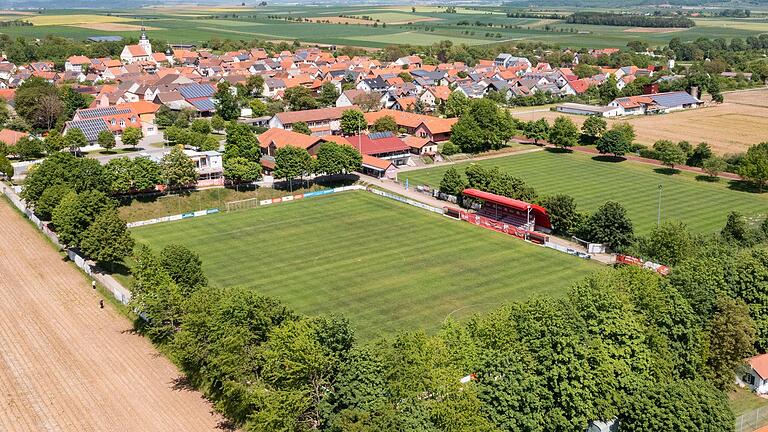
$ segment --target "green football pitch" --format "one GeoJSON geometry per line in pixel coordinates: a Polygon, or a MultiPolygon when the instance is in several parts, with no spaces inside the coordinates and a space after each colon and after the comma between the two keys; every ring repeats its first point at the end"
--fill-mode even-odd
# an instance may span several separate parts
{"type": "MultiPolygon", "coordinates": [[[[709,233],[721,230],[730,211],[737,211],[756,221],[766,217],[768,210],[768,193],[760,194],[738,190],[737,183],[722,179],[716,183],[698,180],[695,174],[686,172],[670,175],[663,169],[650,165],[630,161],[614,162],[596,161],[589,155],[581,153],[555,153],[541,151],[478,161],[483,166],[495,166],[522,179],[535,188],[539,195],[558,194],[567,194],[574,197],[581,211],[593,211],[605,202],[610,200],[619,202],[625,206],[638,234],[648,233],[656,225],[659,200],[659,185],[662,185],[661,200],[661,220],[681,220],[694,232],[709,233]]],[[[447,166],[398,173],[399,181],[408,180],[411,185],[427,185],[438,187],[447,166]]],[[[461,163],[454,166],[463,171],[470,163],[461,163]]]]}
{"type": "Polygon", "coordinates": [[[447,218],[364,192],[346,193],[132,229],[134,237],[157,250],[170,243],[182,244],[200,253],[207,276],[214,286],[245,286],[281,300],[288,306],[304,314],[340,313],[349,319],[360,338],[365,340],[405,329],[434,331],[449,316],[460,318],[534,295],[559,295],[569,286],[600,266],[595,263],[521,241],[513,237],[447,218]]]}

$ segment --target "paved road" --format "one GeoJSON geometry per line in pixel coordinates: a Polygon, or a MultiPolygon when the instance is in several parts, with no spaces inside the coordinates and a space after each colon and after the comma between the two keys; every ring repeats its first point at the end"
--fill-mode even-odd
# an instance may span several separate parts
{"type": "Polygon", "coordinates": [[[223,420],[199,393],[186,388],[177,369],[144,338],[131,332],[132,324],[108,305],[103,310],[98,307],[99,295],[92,291],[87,280],[52,248],[37,231],[4,201],[0,199],[0,236],[4,243],[4,251],[0,255],[0,431],[215,431],[223,420]]]}

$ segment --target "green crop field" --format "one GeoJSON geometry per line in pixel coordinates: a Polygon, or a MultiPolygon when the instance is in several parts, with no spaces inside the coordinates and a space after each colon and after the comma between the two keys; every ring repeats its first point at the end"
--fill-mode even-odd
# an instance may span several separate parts
{"type": "MultiPolygon", "coordinates": [[[[681,220],[693,231],[703,233],[716,232],[724,225],[727,213],[734,210],[757,220],[765,217],[768,212],[768,193],[760,194],[738,190],[738,183],[721,180],[716,183],[697,180],[693,173],[682,172],[672,175],[666,174],[664,170],[650,165],[627,161],[617,162],[595,161],[592,156],[577,152],[562,154],[542,151],[485,160],[477,163],[486,166],[497,166],[532,185],[540,195],[557,194],[567,194],[573,196],[582,211],[593,211],[606,201],[612,200],[619,202],[625,206],[635,226],[636,233],[645,234],[656,224],[659,192],[658,186],[663,185],[661,214],[662,219],[681,220]]],[[[399,173],[399,179],[404,182],[407,177],[411,185],[427,184],[437,188],[447,166],[399,173]]],[[[455,165],[462,171],[469,163],[455,165]]]]}
{"type": "Polygon", "coordinates": [[[308,43],[347,45],[377,48],[395,44],[429,44],[442,40],[468,45],[487,44],[514,40],[547,42],[575,48],[623,47],[631,40],[644,40],[654,46],[666,44],[673,36],[685,41],[702,37],[711,39],[755,36],[768,31],[768,20],[761,18],[740,19],[732,18],[696,18],[697,26],[689,29],[662,30],[607,26],[568,24],[560,20],[531,18],[511,18],[506,16],[506,9],[497,7],[456,8],[456,13],[448,13],[445,8],[433,6],[416,6],[414,13],[409,6],[312,6],[308,5],[249,7],[200,7],[186,6],[142,8],[126,10],[46,10],[36,14],[12,16],[8,19],[22,19],[35,23],[32,27],[11,26],[2,28],[0,32],[12,36],[41,37],[51,34],[82,40],[90,36],[119,35],[128,38],[137,38],[137,31],[129,27],[144,24],[151,28],[150,38],[176,43],[201,43],[212,38],[286,40],[297,40],[308,43]],[[352,18],[352,22],[346,24],[333,20],[341,16],[352,18]],[[332,22],[321,23],[317,20],[327,20],[332,22]]]}
{"type": "Polygon", "coordinates": [[[216,286],[243,285],[279,299],[292,308],[305,314],[340,313],[349,318],[360,338],[366,339],[404,329],[436,330],[448,315],[460,318],[497,307],[501,304],[535,295],[559,295],[571,284],[598,268],[598,264],[524,242],[512,237],[438,215],[364,192],[349,192],[340,194],[132,229],[136,241],[145,242],[157,250],[170,243],[180,243],[198,252],[211,283],[216,286]]]}

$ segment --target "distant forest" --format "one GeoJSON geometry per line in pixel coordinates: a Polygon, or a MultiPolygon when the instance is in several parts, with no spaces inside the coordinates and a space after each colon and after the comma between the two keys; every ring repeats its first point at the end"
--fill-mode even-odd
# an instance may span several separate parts
{"type": "Polygon", "coordinates": [[[620,14],[596,12],[576,12],[566,18],[566,23],[579,24],[616,26],[641,27],[668,28],[690,28],[696,25],[694,21],[688,18],[680,16],[649,16],[637,14],[620,14]]]}

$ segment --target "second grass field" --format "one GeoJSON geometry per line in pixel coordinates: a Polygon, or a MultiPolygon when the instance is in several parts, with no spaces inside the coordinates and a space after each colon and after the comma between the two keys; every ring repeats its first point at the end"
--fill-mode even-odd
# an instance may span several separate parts
{"type": "Polygon", "coordinates": [[[523,242],[517,239],[362,192],[347,193],[133,229],[132,233],[138,241],[145,242],[157,251],[169,243],[182,244],[200,253],[207,276],[213,286],[246,286],[283,301],[287,306],[305,314],[340,313],[349,318],[359,338],[367,339],[405,329],[434,331],[449,316],[461,318],[535,295],[559,295],[570,285],[600,266],[595,263],[523,242]]]}
{"type": "MultiPolygon", "coordinates": [[[[727,214],[732,211],[738,211],[752,220],[763,220],[768,212],[768,193],[760,194],[738,190],[744,184],[723,179],[714,183],[696,179],[695,173],[683,172],[672,175],[666,174],[667,170],[651,165],[628,161],[617,162],[597,161],[590,155],[575,152],[560,154],[543,151],[484,160],[477,163],[487,167],[496,166],[533,186],[539,195],[567,194],[575,198],[580,211],[593,212],[606,201],[616,201],[624,205],[635,226],[635,234],[646,234],[656,225],[659,205],[659,185],[662,185],[661,202],[661,220],[682,220],[693,232],[708,233],[719,231],[725,223],[727,214]]],[[[427,185],[438,187],[443,175],[449,167],[445,166],[398,173],[398,179],[404,182],[407,178],[411,185],[427,185]]],[[[463,173],[469,163],[461,163],[454,165],[463,173]]]]}

